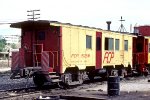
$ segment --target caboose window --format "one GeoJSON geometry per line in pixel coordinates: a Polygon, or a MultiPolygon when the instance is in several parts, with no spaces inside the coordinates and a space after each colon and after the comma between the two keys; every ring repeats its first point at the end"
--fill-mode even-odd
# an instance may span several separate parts
{"type": "Polygon", "coordinates": [[[115,50],[119,50],[119,39],[115,39],[115,50]]]}
{"type": "Polygon", "coordinates": [[[124,50],[127,51],[128,51],[128,40],[124,40],[124,50]]]}
{"type": "Polygon", "coordinates": [[[38,37],[38,40],[45,40],[45,32],[38,32],[37,36],[38,35],[37,39],[38,37]]]}
{"type": "Polygon", "coordinates": [[[86,48],[88,49],[92,49],[92,37],[88,35],[86,35],[86,48]]]}
{"type": "Polygon", "coordinates": [[[105,38],[105,50],[113,50],[114,48],[114,39],[112,38],[105,38]]]}

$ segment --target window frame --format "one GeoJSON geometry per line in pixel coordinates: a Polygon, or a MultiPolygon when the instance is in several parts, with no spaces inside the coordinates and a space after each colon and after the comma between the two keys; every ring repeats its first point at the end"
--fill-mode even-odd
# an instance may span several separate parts
{"type": "Polygon", "coordinates": [[[127,51],[128,51],[128,40],[124,40],[124,50],[127,51]],[[126,45],[126,43],[127,43],[127,44],[126,45]]]}
{"type": "Polygon", "coordinates": [[[115,51],[119,51],[120,50],[120,39],[115,39],[115,51]],[[117,42],[117,41],[119,41],[117,42]],[[118,43],[118,44],[117,44],[118,43]]]}
{"type": "Polygon", "coordinates": [[[105,50],[110,50],[108,51],[114,50],[114,39],[115,38],[105,37],[105,50]],[[112,47],[111,45],[112,43],[112,47]]]}
{"type": "Polygon", "coordinates": [[[46,32],[44,31],[39,31],[37,34],[37,40],[45,40],[46,34],[46,32]]]}
{"type": "Polygon", "coordinates": [[[92,36],[88,35],[86,35],[86,49],[92,49],[92,36]]]}

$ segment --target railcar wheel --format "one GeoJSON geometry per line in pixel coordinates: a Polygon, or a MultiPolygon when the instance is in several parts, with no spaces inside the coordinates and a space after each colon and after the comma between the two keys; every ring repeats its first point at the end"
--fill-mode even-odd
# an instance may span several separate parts
{"type": "Polygon", "coordinates": [[[38,87],[42,87],[44,85],[45,79],[44,75],[40,74],[35,74],[33,77],[34,84],[38,87]]]}
{"type": "Polygon", "coordinates": [[[72,81],[71,75],[72,74],[69,73],[65,74],[65,84],[67,85],[71,85],[72,81]]]}

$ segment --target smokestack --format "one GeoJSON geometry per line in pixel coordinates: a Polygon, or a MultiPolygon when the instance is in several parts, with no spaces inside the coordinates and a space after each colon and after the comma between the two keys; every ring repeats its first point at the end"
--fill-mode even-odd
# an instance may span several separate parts
{"type": "Polygon", "coordinates": [[[110,27],[111,21],[109,21],[105,22],[107,23],[107,30],[110,30],[110,27]]]}

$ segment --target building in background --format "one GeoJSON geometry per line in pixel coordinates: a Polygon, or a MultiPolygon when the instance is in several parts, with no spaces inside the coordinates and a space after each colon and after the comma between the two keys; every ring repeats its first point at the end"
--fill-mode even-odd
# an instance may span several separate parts
{"type": "Polygon", "coordinates": [[[16,44],[20,43],[20,35],[3,35],[3,37],[6,41],[7,44],[16,44]]]}
{"type": "Polygon", "coordinates": [[[20,46],[21,46],[20,39],[20,35],[0,35],[0,39],[5,39],[6,40],[6,44],[4,50],[3,48],[3,52],[0,52],[0,60],[3,59],[5,59],[9,57],[10,55],[11,57],[11,52],[14,51],[19,50],[20,46]]]}

